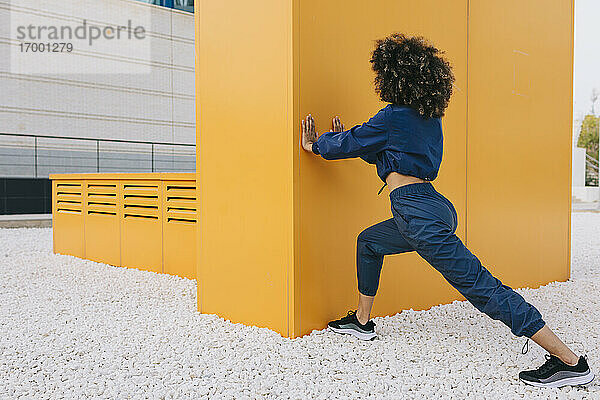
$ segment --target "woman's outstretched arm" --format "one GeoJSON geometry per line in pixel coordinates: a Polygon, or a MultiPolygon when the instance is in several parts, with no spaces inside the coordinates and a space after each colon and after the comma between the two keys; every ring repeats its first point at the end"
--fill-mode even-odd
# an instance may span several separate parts
{"type": "Polygon", "coordinates": [[[388,136],[385,121],[385,109],[381,109],[377,114],[361,125],[357,125],[347,131],[343,131],[343,125],[337,116],[333,121],[334,131],[325,133],[318,137],[313,117],[309,114],[306,119],[302,121],[302,145],[305,150],[314,152],[316,154],[330,160],[359,157],[378,152],[387,144],[388,136]],[[336,130],[341,128],[341,132],[336,130]]]}

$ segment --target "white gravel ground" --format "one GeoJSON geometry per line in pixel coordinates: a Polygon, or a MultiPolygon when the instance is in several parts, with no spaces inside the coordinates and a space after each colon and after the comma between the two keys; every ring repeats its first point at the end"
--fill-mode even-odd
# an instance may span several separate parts
{"type": "MultiPolygon", "coordinates": [[[[364,342],[322,331],[292,341],[268,330],[234,324],[212,315],[201,315],[196,312],[195,281],[130,269],[112,267],[51,252],[51,231],[47,229],[0,229],[0,399],[48,399],[71,398],[135,399],[208,398],[240,399],[269,398],[326,399],[472,398],[477,399],[600,399],[600,378],[585,388],[539,389],[526,386],[517,380],[519,369],[536,367],[543,362],[543,352],[533,344],[528,355],[519,354],[525,339],[515,339],[506,327],[477,312],[467,302],[457,302],[420,312],[409,310],[395,316],[375,319],[380,339],[373,342],[364,342]]],[[[595,372],[599,373],[600,281],[600,214],[573,213],[573,273],[570,282],[550,284],[540,289],[520,291],[524,296],[538,306],[548,323],[580,353],[585,352],[595,372]]]]}

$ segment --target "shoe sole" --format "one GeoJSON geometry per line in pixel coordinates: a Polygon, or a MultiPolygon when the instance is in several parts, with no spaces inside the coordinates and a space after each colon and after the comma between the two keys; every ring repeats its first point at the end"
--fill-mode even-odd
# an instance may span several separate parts
{"type": "Polygon", "coordinates": [[[350,328],[336,328],[329,326],[328,325],[328,329],[336,333],[341,334],[345,334],[353,336],[361,340],[365,340],[366,341],[370,340],[374,340],[377,336],[375,332],[369,333],[363,333],[350,328]]]}
{"type": "Polygon", "coordinates": [[[545,383],[536,382],[532,382],[521,379],[520,380],[526,384],[537,387],[552,388],[559,388],[565,386],[582,386],[586,385],[590,383],[594,380],[595,376],[590,370],[586,375],[567,378],[551,382],[545,383]]]}

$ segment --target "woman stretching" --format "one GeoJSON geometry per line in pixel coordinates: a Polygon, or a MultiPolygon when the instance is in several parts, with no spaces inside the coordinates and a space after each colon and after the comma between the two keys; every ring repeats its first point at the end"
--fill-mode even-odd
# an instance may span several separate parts
{"type": "Polygon", "coordinates": [[[451,96],[454,79],[449,63],[442,57],[442,53],[421,37],[408,37],[402,34],[394,34],[377,42],[370,61],[375,74],[375,88],[382,101],[389,103],[365,123],[346,130],[337,116],[333,120],[333,130],[318,136],[312,115],[302,121],[302,145],[304,149],[329,160],[359,157],[368,163],[376,165],[378,175],[390,189],[391,210],[393,217],[368,228],[359,234],[357,242],[357,270],[359,299],[357,311],[349,311],[347,316],[327,324],[330,330],[368,340],[376,337],[370,313],[379,282],[384,256],[415,251],[443,275],[446,280],[480,311],[506,324],[515,336],[526,336],[545,349],[549,354],[545,363],[539,369],[520,372],[519,377],[523,382],[536,386],[551,387],[586,384],[595,379],[584,356],[577,357],[546,325],[539,311],[521,296],[495,278],[465,246],[455,234],[457,226],[457,214],[451,202],[436,190],[430,182],[436,178],[441,163],[443,143],[441,120],[451,96]]]}

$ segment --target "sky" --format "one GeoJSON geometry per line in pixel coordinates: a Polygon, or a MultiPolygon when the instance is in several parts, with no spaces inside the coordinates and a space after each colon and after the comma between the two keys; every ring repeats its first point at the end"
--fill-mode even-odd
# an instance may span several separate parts
{"type": "MultiPolygon", "coordinates": [[[[574,120],[581,120],[585,115],[591,111],[591,102],[590,98],[592,90],[595,87],[600,93],[600,0],[575,0],[575,42],[574,65],[574,120]]],[[[596,115],[600,115],[600,99],[596,102],[595,109],[596,115]]]]}

